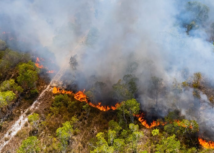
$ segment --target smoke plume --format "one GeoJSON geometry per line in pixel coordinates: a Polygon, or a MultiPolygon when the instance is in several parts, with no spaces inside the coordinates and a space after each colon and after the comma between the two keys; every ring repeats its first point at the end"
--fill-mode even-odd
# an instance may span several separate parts
{"type": "Polygon", "coordinates": [[[214,9],[214,2],[211,0],[185,1],[187,0],[160,0],[156,1],[140,0],[74,0],[66,0],[62,1],[58,0],[47,1],[39,0],[0,0],[0,38],[4,39],[9,45],[12,48],[23,51],[35,51],[42,56],[47,58],[51,58],[50,54],[55,54],[56,62],[62,68],[67,61],[68,68],[68,73],[67,77],[76,84],[78,89],[89,89],[97,82],[102,82],[106,84],[105,88],[95,87],[97,92],[101,92],[105,98],[98,97],[98,99],[106,99],[112,87],[120,79],[124,82],[123,77],[130,74],[137,79],[137,91],[134,95],[140,103],[143,110],[148,111],[154,108],[158,105],[158,109],[152,112],[159,116],[164,117],[169,111],[176,110],[180,110],[182,115],[189,119],[195,119],[200,125],[200,131],[205,132],[214,129],[212,118],[214,110],[211,106],[207,96],[199,91],[200,99],[194,98],[192,89],[184,90],[180,93],[174,90],[172,86],[175,79],[179,82],[188,80],[194,73],[199,72],[213,85],[214,46],[213,48],[214,34],[214,17],[212,16],[214,9]],[[68,56],[72,58],[69,64],[68,56]],[[158,92],[158,98],[154,95],[158,92]],[[155,85],[155,81],[160,80],[155,85]]]}

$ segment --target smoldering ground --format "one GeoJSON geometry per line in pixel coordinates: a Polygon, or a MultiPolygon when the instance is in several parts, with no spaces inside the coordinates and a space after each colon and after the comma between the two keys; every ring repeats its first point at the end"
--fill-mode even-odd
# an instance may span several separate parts
{"type": "Polygon", "coordinates": [[[0,3],[0,27],[1,33],[5,31],[10,33],[17,41],[12,41],[7,37],[1,35],[10,46],[20,50],[38,50],[44,56],[49,57],[48,51],[54,53],[57,62],[59,66],[63,66],[68,55],[75,56],[76,62],[71,62],[71,64],[77,63],[69,68],[67,77],[65,77],[66,81],[75,84],[77,89],[84,89],[96,91],[97,100],[118,101],[124,99],[117,96],[113,98],[109,96],[112,90],[112,86],[116,84],[121,78],[121,84],[125,84],[126,79],[123,79],[125,75],[130,75],[134,78],[137,78],[137,89],[133,95],[141,104],[142,110],[148,110],[157,106],[162,109],[155,111],[159,116],[165,116],[168,111],[177,109],[189,119],[194,119],[201,123],[204,130],[213,128],[212,119],[213,110],[205,95],[201,94],[204,100],[194,98],[191,89],[182,91],[179,95],[173,92],[172,84],[175,78],[180,82],[185,81],[196,72],[200,72],[213,83],[213,71],[214,57],[212,40],[214,35],[213,12],[214,2],[211,0],[186,1],[164,0],[157,1],[137,0],[132,1],[128,0],[94,0],[90,1],[86,0],[66,0],[62,1],[56,0],[51,1],[33,0],[2,0],[0,3]],[[161,80],[157,87],[154,84],[155,77],[161,80]],[[41,52],[42,48],[46,48],[46,52],[41,52]],[[83,42],[78,41],[84,36],[83,42]],[[74,49],[79,45],[80,49],[74,49]],[[102,83],[97,86],[96,82],[102,83]],[[105,88],[101,84],[104,83],[105,88]],[[154,96],[158,93],[158,97],[154,96]]]}

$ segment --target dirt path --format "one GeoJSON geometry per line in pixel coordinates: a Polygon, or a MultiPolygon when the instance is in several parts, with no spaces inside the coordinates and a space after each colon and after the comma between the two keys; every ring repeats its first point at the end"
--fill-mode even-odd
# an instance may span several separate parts
{"type": "MultiPolygon", "coordinates": [[[[72,55],[68,55],[66,56],[67,58],[63,61],[65,61],[63,65],[58,72],[53,78],[50,83],[42,92],[37,99],[37,100],[34,101],[32,105],[21,114],[17,121],[14,122],[14,123],[9,129],[6,133],[0,140],[0,151],[1,153],[3,149],[11,140],[18,132],[19,131],[23,128],[24,124],[28,121],[28,115],[32,114],[36,110],[37,110],[42,102],[43,102],[42,97],[46,95],[44,94],[49,92],[46,91],[50,91],[52,89],[51,86],[53,83],[54,82],[59,82],[61,78],[65,72],[66,70],[69,66],[69,60],[71,56],[72,55]],[[31,113],[27,115],[27,112],[31,112],[31,113]]],[[[80,38],[76,46],[73,50],[77,51],[82,47],[81,43],[85,41],[86,37],[86,36],[80,38]]]]}

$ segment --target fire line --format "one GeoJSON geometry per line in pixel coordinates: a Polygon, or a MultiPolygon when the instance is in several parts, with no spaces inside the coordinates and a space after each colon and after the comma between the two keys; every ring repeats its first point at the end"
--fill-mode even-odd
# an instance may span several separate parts
{"type": "MultiPolygon", "coordinates": [[[[120,107],[120,103],[118,103],[114,106],[102,106],[101,103],[95,104],[92,103],[88,101],[87,97],[84,93],[84,91],[79,91],[76,93],[75,94],[71,91],[61,90],[60,88],[54,87],[53,88],[52,93],[55,94],[74,94],[74,98],[79,101],[81,102],[85,102],[90,105],[90,106],[98,109],[102,111],[116,110],[116,109],[120,107]]],[[[142,125],[148,129],[149,129],[162,125],[164,126],[167,123],[163,123],[158,121],[154,121],[149,125],[145,119],[144,120],[144,115],[142,112],[141,114],[133,115],[138,118],[138,120],[142,125]]],[[[214,149],[214,142],[210,141],[207,141],[200,138],[198,138],[199,144],[205,148],[208,149],[214,149]]],[[[183,123],[178,120],[173,121],[176,122],[178,125],[179,126],[187,128],[194,128],[190,125],[189,127],[183,123]]]]}

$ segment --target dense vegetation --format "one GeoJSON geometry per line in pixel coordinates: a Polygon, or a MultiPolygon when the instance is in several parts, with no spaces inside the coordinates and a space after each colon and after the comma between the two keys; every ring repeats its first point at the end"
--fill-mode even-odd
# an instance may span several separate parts
{"type": "MultiPolygon", "coordinates": [[[[171,112],[163,119],[157,121],[162,124],[150,129],[146,129],[137,119],[135,115],[141,113],[140,109],[140,105],[134,97],[138,91],[137,83],[139,79],[129,73],[112,86],[110,90],[106,88],[106,84],[102,82],[97,82],[85,92],[88,97],[91,101],[96,103],[104,94],[110,95],[114,101],[121,101],[119,108],[114,111],[102,112],[97,109],[92,107],[86,103],[77,101],[72,94],[62,94],[54,95],[54,99],[51,92],[47,98],[48,103],[43,110],[39,110],[28,116],[28,123],[16,136],[16,140],[21,140],[16,151],[20,153],[33,152],[89,152],[93,153],[128,152],[139,152],[143,153],[152,152],[158,153],[167,152],[193,153],[200,152],[212,152],[212,150],[205,150],[198,144],[198,133],[199,127],[196,121],[190,121],[181,116],[178,111],[171,112]]],[[[1,69],[0,77],[1,81],[0,90],[1,99],[0,103],[2,119],[21,96],[22,98],[21,106],[25,105],[29,106],[39,93],[38,89],[39,73],[40,71],[31,60],[29,54],[13,51],[6,47],[1,52],[1,69]]],[[[192,78],[186,79],[188,80],[179,84],[175,79],[172,89],[175,93],[180,93],[184,90],[191,88],[195,97],[200,99],[200,91],[204,91],[204,87],[201,73],[195,73],[192,78]]],[[[161,85],[162,79],[155,76],[151,78],[151,91],[157,107],[158,101],[158,93],[162,89],[161,85]]],[[[8,117],[1,121],[2,133],[6,128],[7,122],[9,122],[8,117]]],[[[209,100],[212,102],[212,95],[209,100]]],[[[14,116],[12,112],[9,116],[14,116]]]]}
{"type": "MultiPolygon", "coordinates": [[[[145,125],[136,115],[146,115],[146,111],[138,100],[138,92],[145,92],[149,97],[153,106],[156,110],[161,109],[159,103],[162,95],[171,101],[170,105],[174,105],[181,95],[186,91],[191,91],[189,96],[193,96],[197,101],[202,102],[201,92],[206,95],[211,104],[214,104],[213,88],[206,83],[206,78],[199,72],[189,75],[186,69],[182,73],[183,77],[187,80],[183,82],[179,82],[175,79],[170,87],[163,86],[164,80],[156,76],[152,76],[147,83],[147,88],[143,91],[139,91],[138,87],[139,79],[135,75],[131,73],[138,65],[137,63],[131,63],[128,69],[129,73],[125,75],[111,86],[101,81],[96,81],[87,86],[85,93],[87,100],[95,104],[99,102],[120,102],[119,107],[115,110],[110,110],[105,112],[91,106],[85,101],[79,101],[75,99],[74,94],[54,94],[47,90],[43,98],[43,102],[36,110],[27,112],[28,117],[28,121],[20,131],[16,135],[14,139],[11,143],[18,143],[11,150],[6,147],[6,151],[14,150],[19,153],[38,153],[42,152],[47,153],[87,152],[94,153],[199,153],[212,153],[214,150],[203,148],[199,143],[199,124],[194,120],[187,120],[178,110],[173,109],[163,118],[156,119],[160,116],[155,116],[155,121],[159,124],[147,129],[145,125]]],[[[30,53],[24,53],[10,49],[4,41],[0,40],[0,116],[1,120],[0,125],[0,132],[4,134],[8,129],[9,125],[28,107],[32,104],[47,83],[41,77],[41,71],[45,71],[36,66],[33,58],[30,53]]],[[[187,35],[191,36],[191,32],[205,25],[208,18],[209,7],[197,2],[188,2],[183,12],[184,16],[191,16],[188,21],[183,19],[179,20],[187,35]]],[[[90,29],[85,44],[91,47],[97,39],[98,35],[97,29],[90,29]]],[[[70,58],[70,63],[72,70],[76,70],[78,65],[75,55],[70,58]]],[[[214,30],[214,26],[210,28],[214,30]]],[[[6,137],[5,141],[9,140],[6,137]]],[[[195,107],[193,106],[189,111],[195,107]]]]}

